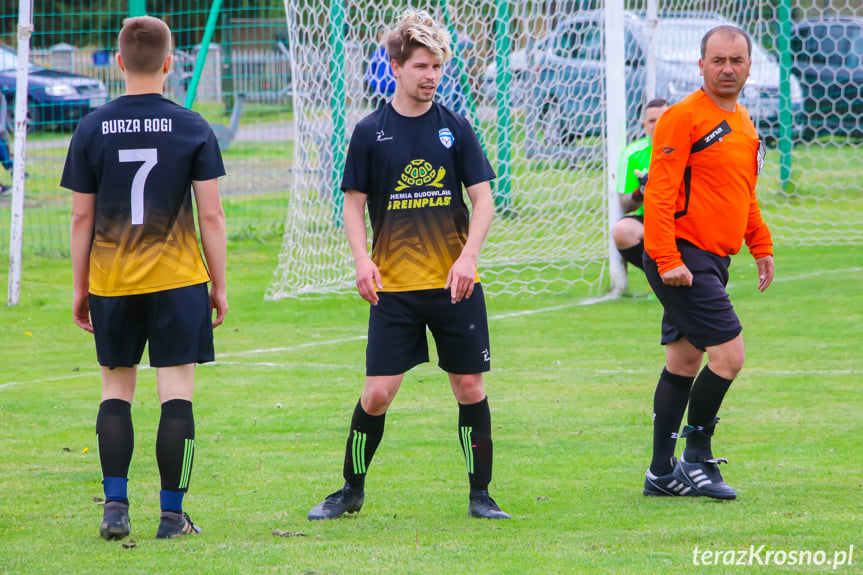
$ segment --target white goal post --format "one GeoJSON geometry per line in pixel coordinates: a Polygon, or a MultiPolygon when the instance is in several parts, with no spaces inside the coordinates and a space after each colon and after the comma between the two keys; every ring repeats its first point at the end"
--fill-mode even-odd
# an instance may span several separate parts
{"type": "MultiPolygon", "coordinates": [[[[10,230],[10,250],[7,301],[8,306],[18,305],[20,298],[24,207],[27,119],[27,97],[20,97],[15,99],[15,127],[13,183],[10,230]]],[[[19,0],[19,21],[17,30],[18,50],[16,77],[16,94],[28,94],[30,38],[33,32],[32,19],[32,0],[19,0]]],[[[7,118],[0,118],[5,123],[7,118]]]]}

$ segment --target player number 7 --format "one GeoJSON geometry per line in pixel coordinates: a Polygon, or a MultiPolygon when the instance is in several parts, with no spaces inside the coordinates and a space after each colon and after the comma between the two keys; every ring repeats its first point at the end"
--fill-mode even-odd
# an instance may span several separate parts
{"type": "Polygon", "coordinates": [[[118,150],[119,154],[119,162],[123,163],[128,162],[144,162],[137,171],[132,181],[131,196],[131,225],[138,225],[143,224],[144,214],[144,192],[146,180],[150,173],[157,163],[157,148],[148,148],[146,149],[124,149],[118,150]]]}

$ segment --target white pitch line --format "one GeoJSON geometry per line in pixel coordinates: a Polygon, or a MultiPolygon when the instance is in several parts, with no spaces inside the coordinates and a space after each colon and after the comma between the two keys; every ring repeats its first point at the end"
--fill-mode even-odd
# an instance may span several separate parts
{"type": "MultiPolygon", "coordinates": [[[[367,335],[360,335],[351,337],[325,341],[304,343],[299,345],[286,347],[264,348],[236,352],[220,353],[219,357],[235,357],[251,355],[258,355],[272,353],[297,351],[306,348],[345,343],[367,339],[367,335]]],[[[489,316],[489,320],[494,320],[531,315],[575,307],[591,305],[612,299],[609,295],[601,298],[593,298],[562,305],[532,310],[525,310],[514,312],[489,316]]]]}
{"type": "MultiPolygon", "coordinates": [[[[362,340],[366,339],[367,335],[362,335],[326,341],[311,342],[293,346],[220,353],[219,357],[233,357],[271,353],[295,351],[312,347],[323,346],[362,340]]],[[[489,320],[506,319],[562,310],[574,307],[586,306],[618,299],[608,295],[598,298],[590,298],[567,304],[532,310],[526,310],[489,316],[489,320]]],[[[830,274],[838,274],[857,273],[863,271],[861,267],[833,270],[825,270],[800,274],[795,276],[775,277],[774,282],[794,281],[819,277],[830,274]]],[[[98,375],[100,372],[83,372],[73,375],[27,381],[11,382],[0,384],[1,389],[29,383],[38,383],[71,379],[88,376],[98,375]]],[[[825,371],[811,371],[812,374],[852,374],[861,373],[853,370],[847,371],[840,370],[836,371],[827,370],[825,371]]],[[[808,373],[798,371],[780,372],[776,374],[786,373],[790,375],[808,373]]],[[[142,365],[138,369],[149,369],[149,365],[142,365]]],[[[730,283],[729,288],[738,284],[730,283]]],[[[626,371],[617,370],[618,374],[626,371]]],[[[228,362],[213,362],[217,364],[228,362]]]]}
{"type": "Polygon", "coordinates": [[[236,352],[220,353],[220,357],[233,357],[251,355],[256,355],[270,353],[295,351],[312,347],[338,344],[366,339],[367,335],[363,335],[326,341],[312,342],[301,344],[295,346],[259,349],[236,352]]]}
{"type": "MultiPolygon", "coordinates": [[[[215,361],[199,365],[198,368],[204,368],[212,366],[233,366],[256,367],[289,368],[296,368],[307,367],[331,369],[351,369],[357,367],[353,365],[327,364],[302,363],[286,364],[282,363],[264,362],[231,362],[215,361]]],[[[9,382],[0,384],[0,389],[26,384],[34,384],[72,379],[84,377],[100,378],[100,371],[90,371],[77,373],[73,375],[53,377],[36,380],[9,382]]],[[[139,371],[152,369],[151,365],[142,364],[138,367],[139,371]]]]}
{"type": "Polygon", "coordinates": [[[262,362],[241,362],[237,361],[233,362],[214,361],[206,364],[202,364],[198,367],[232,366],[255,367],[293,368],[307,368],[340,369],[357,369],[356,365],[333,364],[301,363],[284,363],[262,362]]]}
{"type": "Polygon", "coordinates": [[[577,302],[532,310],[525,310],[489,316],[489,320],[505,319],[509,318],[526,316],[576,307],[587,306],[607,301],[618,299],[610,295],[598,298],[593,298],[581,300],[577,302]]]}
{"type": "Polygon", "coordinates": [[[99,372],[93,371],[95,372],[82,372],[67,376],[61,376],[37,380],[25,381],[11,382],[0,384],[0,389],[30,383],[39,383],[72,379],[88,376],[98,376],[99,372]]]}
{"type": "MultiPolygon", "coordinates": [[[[821,276],[829,274],[842,274],[863,272],[863,268],[859,267],[849,268],[833,270],[826,270],[806,273],[793,276],[774,276],[773,283],[780,282],[801,280],[821,277],[821,276]]],[[[743,284],[741,282],[730,282],[727,288],[737,287],[743,284]]],[[[753,285],[757,285],[756,281],[753,285]]]]}
{"type": "MultiPolygon", "coordinates": [[[[356,365],[328,364],[256,362],[226,362],[217,361],[202,364],[198,367],[203,368],[221,366],[262,367],[271,368],[299,368],[303,367],[333,369],[354,369],[356,365]]],[[[744,368],[744,372],[780,376],[796,376],[819,375],[835,376],[842,375],[863,375],[863,370],[776,370],[756,368],[744,368]]],[[[34,384],[72,379],[84,377],[99,377],[100,372],[83,372],[72,375],[26,381],[11,382],[0,384],[0,389],[26,384],[34,384]]],[[[655,369],[582,369],[582,371],[603,375],[626,374],[649,374],[656,373],[655,369]]],[[[152,369],[149,365],[141,365],[138,370],[145,370],[152,369]]]]}
{"type": "Polygon", "coordinates": [[[210,363],[205,364],[201,364],[201,366],[212,365],[236,366],[237,365],[257,367],[287,367],[283,364],[269,362],[227,362],[215,361],[210,363]]]}

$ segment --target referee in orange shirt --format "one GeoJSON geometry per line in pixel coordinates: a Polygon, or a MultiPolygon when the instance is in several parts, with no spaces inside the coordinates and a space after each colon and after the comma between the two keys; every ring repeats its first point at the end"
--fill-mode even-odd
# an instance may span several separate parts
{"type": "Polygon", "coordinates": [[[645,478],[644,495],[705,496],[721,499],[735,499],[736,491],[724,482],[717,465],[727,461],[713,456],[711,442],[723,397],[745,362],[742,329],[726,290],[731,256],[739,251],[744,240],[758,265],[759,290],[764,291],[773,279],[774,267],[771,235],[761,216],[755,192],[757,177],[763,166],[764,150],[747,110],[737,101],[751,67],[751,39],[745,31],[727,24],[710,29],[702,38],[699,64],[704,86],[667,110],[657,123],[644,206],[644,271],[653,290],[664,307],[661,342],[666,346],[666,364],[655,390],[653,457],[645,478]],[[687,424],[679,436],[686,438],[686,447],[679,461],[673,456],[679,427],[688,404],[687,424]],[[701,368],[705,351],[708,357],[707,365],[701,368]]]}

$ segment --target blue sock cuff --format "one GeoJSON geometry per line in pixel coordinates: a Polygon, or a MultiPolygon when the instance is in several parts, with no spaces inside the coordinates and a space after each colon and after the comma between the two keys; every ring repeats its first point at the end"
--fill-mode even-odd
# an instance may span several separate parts
{"type": "Polygon", "coordinates": [[[128,478],[106,477],[102,480],[106,501],[122,501],[127,500],[127,490],[128,478]]]}
{"type": "Polygon", "coordinates": [[[182,511],[182,504],[185,492],[181,491],[176,491],[160,490],[160,506],[161,510],[182,511]]]}

